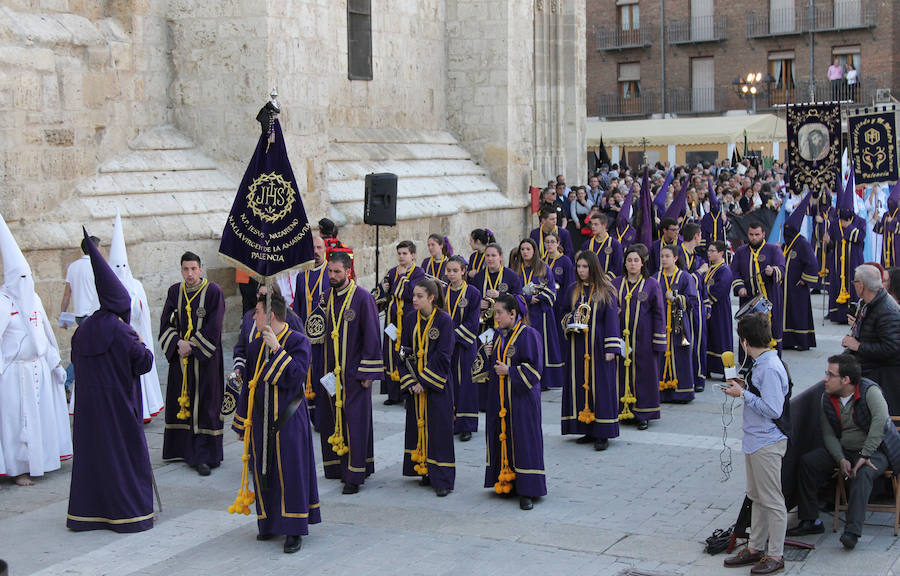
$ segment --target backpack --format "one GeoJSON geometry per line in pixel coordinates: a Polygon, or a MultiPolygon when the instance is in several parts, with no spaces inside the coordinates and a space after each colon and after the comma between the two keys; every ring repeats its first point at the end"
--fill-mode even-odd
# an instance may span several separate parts
{"type": "MultiPolygon", "coordinates": [[[[772,420],[781,433],[786,436],[790,442],[792,435],[792,427],[790,413],[790,403],[793,387],[793,383],[789,369],[779,357],[786,373],[788,381],[788,389],[785,395],[781,415],[777,418],[772,420]]],[[[747,376],[747,389],[758,396],[761,396],[760,391],[757,387],[753,385],[750,377],[752,374],[752,367],[747,376]]]]}

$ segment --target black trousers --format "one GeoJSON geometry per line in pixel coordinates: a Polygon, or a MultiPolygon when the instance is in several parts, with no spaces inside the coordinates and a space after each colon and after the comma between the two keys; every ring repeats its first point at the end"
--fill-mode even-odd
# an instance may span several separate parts
{"type": "MultiPolygon", "coordinates": [[[[807,453],[802,456],[799,469],[798,488],[798,516],[800,520],[814,520],[818,517],[817,494],[819,486],[831,477],[837,465],[827,450],[823,447],[807,453]]],[[[858,470],[855,478],[845,481],[849,487],[847,520],[845,532],[860,536],[866,512],[866,506],[870,497],[874,480],[888,468],[888,462],[885,453],[878,451],[871,456],[870,460],[877,470],[864,466],[858,470]]],[[[845,452],[845,456],[854,466],[859,457],[858,453],[845,452]]]]}

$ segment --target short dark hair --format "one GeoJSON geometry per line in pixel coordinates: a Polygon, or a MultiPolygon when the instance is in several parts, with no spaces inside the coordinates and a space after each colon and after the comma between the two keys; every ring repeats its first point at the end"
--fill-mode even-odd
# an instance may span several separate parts
{"type": "Polygon", "coordinates": [[[461,255],[455,254],[448,259],[447,264],[448,265],[451,263],[456,263],[460,266],[462,271],[466,271],[468,267],[468,263],[461,255]]]}
{"type": "Polygon", "coordinates": [[[772,340],[772,336],[771,325],[767,314],[761,313],[753,313],[741,317],[738,322],[737,331],[739,338],[747,340],[748,344],[755,348],[767,348],[772,340]]]}
{"type": "Polygon", "coordinates": [[[556,215],[557,213],[556,204],[551,206],[543,206],[540,210],[539,215],[539,219],[542,220],[548,219],[547,218],[552,215],[556,215]]]}
{"type": "Polygon", "coordinates": [[[857,359],[851,354],[844,353],[830,356],[827,360],[828,364],[834,364],[838,366],[838,373],[841,378],[848,377],[853,385],[858,385],[861,378],[861,367],[857,359]]]}
{"type": "MultiPolygon", "coordinates": [[[[89,253],[89,247],[87,243],[87,239],[83,239],[80,244],[82,252],[86,255],[90,254],[89,253]]],[[[96,246],[100,246],[100,239],[95,236],[89,236],[92,243],[96,246]]]]}
{"type": "Polygon", "coordinates": [[[759,229],[765,231],[763,224],[759,222],[750,222],[748,226],[748,230],[753,229],[759,229]]]}
{"type": "Polygon", "coordinates": [[[193,261],[197,262],[198,267],[202,267],[201,258],[196,254],[187,250],[181,257],[180,263],[183,264],[184,262],[193,261]]]}
{"type": "Polygon", "coordinates": [[[260,295],[257,300],[257,303],[263,303],[263,309],[268,315],[269,309],[279,321],[284,322],[286,317],[286,303],[284,297],[280,294],[274,291],[271,295],[260,295]],[[270,302],[270,306],[267,310],[267,298],[270,302]]]}
{"type": "Polygon", "coordinates": [[[352,260],[349,254],[345,252],[333,252],[329,257],[329,262],[336,262],[342,264],[344,268],[349,270],[352,266],[352,260]]]}
{"type": "Polygon", "coordinates": [[[608,227],[609,219],[607,215],[601,212],[591,215],[591,220],[595,220],[608,227]]]}
{"type": "Polygon", "coordinates": [[[677,220],[669,217],[661,218],[660,225],[660,229],[665,230],[672,226],[677,226],[678,224],[677,220]]]}
{"type": "Polygon", "coordinates": [[[718,252],[725,252],[726,250],[726,243],[723,241],[714,241],[709,243],[709,247],[716,248],[714,249],[718,252]]]}
{"type": "Polygon", "coordinates": [[[335,223],[331,220],[327,218],[323,218],[318,221],[318,226],[320,233],[323,237],[329,237],[333,238],[337,236],[338,229],[335,223]]]}
{"type": "Polygon", "coordinates": [[[400,249],[406,248],[412,254],[416,254],[416,247],[415,243],[410,240],[403,240],[398,243],[396,249],[399,252],[400,249]]]}
{"type": "Polygon", "coordinates": [[[682,232],[683,238],[687,241],[692,240],[700,231],[700,227],[696,223],[690,222],[682,227],[682,232]]]}

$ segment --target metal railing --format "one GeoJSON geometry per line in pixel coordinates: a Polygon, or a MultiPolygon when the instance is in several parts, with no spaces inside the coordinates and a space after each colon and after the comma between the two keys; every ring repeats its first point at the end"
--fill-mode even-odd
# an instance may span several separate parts
{"type": "Polygon", "coordinates": [[[802,9],[787,8],[785,9],[771,9],[767,11],[761,12],[755,10],[747,12],[746,26],[747,38],[756,38],[783,35],[801,34],[804,30],[801,21],[804,13],[802,9]]]}
{"type": "Polygon", "coordinates": [[[807,6],[803,6],[765,11],[747,11],[747,38],[757,38],[800,34],[810,32],[822,32],[872,28],[877,26],[877,5],[874,0],[842,0],[816,5],[810,10],[807,6]]]}
{"type": "Polygon", "coordinates": [[[651,46],[658,37],[659,29],[654,26],[642,26],[640,29],[622,30],[617,27],[601,27],[596,29],[597,47],[597,51],[620,50],[632,48],[639,48],[651,46]]]}
{"type": "Polygon", "coordinates": [[[660,111],[660,101],[658,92],[642,91],[640,97],[634,97],[624,98],[619,94],[602,94],[599,98],[599,106],[598,115],[602,118],[612,118],[645,117],[660,111]]]}
{"type": "Polygon", "coordinates": [[[728,100],[728,90],[721,87],[700,87],[694,86],[690,88],[677,88],[668,90],[666,96],[667,111],[676,114],[699,114],[716,112],[726,109],[728,100]]]}
{"type": "Polygon", "coordinates": [[[727,19],[725,15],[711,15],[694,17],[683,20],[675,20],[667,23],[668,41],[669,45],[707,42],[722,41],[727,39],[727,19]]]}
{"type": "MultiPolygon", "coordinates": [[[[878,89],[889,87],[884,78],[872,77],[864,77],[857,84],[851,85],[842,80],[833,85],[827,80],[817,80],[815,88],[815,100],[819,102],[834,101],[863,103],[872,102],[878,89]]],[[[794,87],[772,87],[766,95],[758,97],[757,103],[759,108],[771,108],[787,104],[808,102],[810,99],[808,78],[797,81],[794,87]]]]}

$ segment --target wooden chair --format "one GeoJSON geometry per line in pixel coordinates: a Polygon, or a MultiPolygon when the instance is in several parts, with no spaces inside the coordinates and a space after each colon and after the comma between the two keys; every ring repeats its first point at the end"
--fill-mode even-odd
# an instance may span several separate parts
{"type": "MultiPolygon", "coordinates": [[[[877,504],[867,503],[867,512],[888,512],[892,513],[894,518],[893,527],[893,535],[897,537],[900,530],[900,471],[896,472],[889,468],[884,471],[884,476],[890,479],[892,486],[894,500],[893,504],[877,504]]],[[[842,474],[837,470],[837,478],[834,501],[835,501],[833,528],[834,533],[838,531],[839,523],[839,512],[848,510],[848,502],[847,498],[846,485],[842,474]]],[[[900,430],[900,417],[896,416],[891,416],[892,421],[900,430]]]]}

